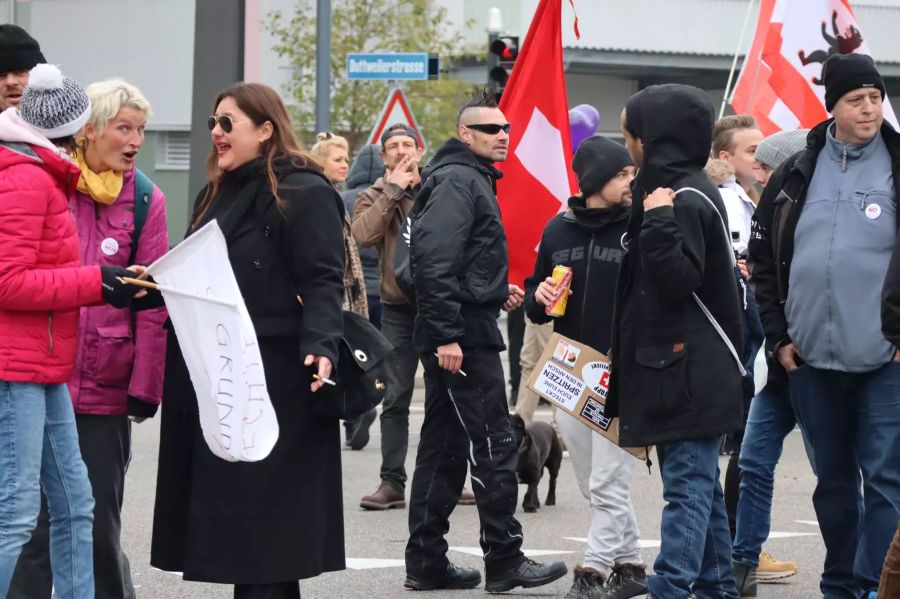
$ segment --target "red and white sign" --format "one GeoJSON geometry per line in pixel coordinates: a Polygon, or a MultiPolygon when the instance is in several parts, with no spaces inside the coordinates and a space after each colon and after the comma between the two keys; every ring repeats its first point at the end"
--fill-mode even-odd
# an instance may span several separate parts
{"type": "Polygon", "coordinates": [[[367,144],[380,144],[380,138],[384,131],[393,125],[400,123],[408,125],[415,131],[418,143],[423,152],[427,151],[427,146],[404,94],[400,89],[392,89],[371,133],[368,138],[367,144]]]}
{"type": "MultiPolygon", "coordinates": [[[[762,0],[755,37],[746,58],[731,101],[735,112],[753,116],[766,136],[778,131],[813,127],[829,117],[824,104],[824,86],[821,80],[823,63],[831,55],[852,53],[871,54],[848,0],[762,0]]],[[[887,99],[884,106],[884,118],[897,129],[897,120],[887,99]]]]}
{"type": "Polygon", "coordinates": [[[577,189],[577,180],[571,168],[572,154],[563,58],[561,23],[561,0],[542,0],[537,8],[500,102],[500,108],[511,125],[508,160],[497,165],[504,175],[497,183],[499,202],[509,250],[509,282],[522,286],[526,277],[532,273],[538,244],[545,224],[567,206],[568,199],[577,189]]]}

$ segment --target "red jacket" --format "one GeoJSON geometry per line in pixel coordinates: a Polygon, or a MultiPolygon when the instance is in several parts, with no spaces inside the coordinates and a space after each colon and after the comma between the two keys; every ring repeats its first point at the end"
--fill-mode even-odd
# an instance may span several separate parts
{"type": "Polygon", "coordinates": [[[77,166],[58,154],[46,140],[19,130],[22,126],[13,108],[0,115],[0,190],[0,380],[48,384],[65,383],[71,376],[75,357],[79,307],[102,303],[100,268],[96,266],[81,267],[74,220],[68,208],[68,196],[73,192],[80,172],[77,166]]]}

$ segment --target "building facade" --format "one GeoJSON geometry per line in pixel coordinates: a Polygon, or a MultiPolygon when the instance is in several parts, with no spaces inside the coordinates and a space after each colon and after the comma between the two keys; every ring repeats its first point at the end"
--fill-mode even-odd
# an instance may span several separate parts
{"type": "MultiPolygon", "coordinates": [[[[47,58],[83,84],[111,77],[121,77],[139,86],[154,107],[138,164],[164,191],[168,199],[170,240],[174,243],[182,238],[197,189],[189,189],[189,170],[205,168],[205,164],[190,165],[190,135],[192,126],[205,127],[205,122],[191,124],[195,18],[196,0],[0,0],[0,22],[17,22],[38,39],[47,58]]],[[[570,106],[586,103],[597,107],[601,115],[600,132],[618,136],[620,112],[626,98],[646,85],[667,82],[688,83],[706,89],[718,107],[721,101],[735,53],[743,54],[752,42],[759,0],[575,0],[582,37],[576,39],[573,28],[574,16],[569,2],[563,0],[563,46],[570,106]],[[739,43],[745,19],[748,24],[743,43],[739,43]]],[[[244,44],[244,78],[282,88],[291,75],[290,67],[271,50],[273,42],[261,23],[272,10],[290,11],[297,1],[311,3],[316,0],[216,0],[220,2],[244,2],[244,39],[210,39],[207,44],[244,44]]],[[[461,31],[473,53],[482,56],[487,42],[486,27],[489,7],[500,7],[505,33],[523,38],[539,0],[432,0],[448,10],[447,26],[461,31]]],[[[862,30],[885,78],[889,95],[900,95],[900,45],[894,39],[900,24],[900,0],[863,0],[852,3],[862,30]]],[[[452,76],[475,83],[486,83],[487,69],[483,58],[461,60],[452,76]]]]}

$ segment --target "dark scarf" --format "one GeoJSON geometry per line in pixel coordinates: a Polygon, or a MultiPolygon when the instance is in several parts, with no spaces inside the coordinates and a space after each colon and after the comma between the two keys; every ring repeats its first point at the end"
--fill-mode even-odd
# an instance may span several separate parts
{"type": "Polygon", "coordinates": [[[582,196],[572,196],[568,202],[568,206],[573,213],[578,224],[592,231],[598,230],[606,226],[611,223],[627,219],[629,214],[629,206],[622,204],[606,208],[587,208],[585,200],[582,196]]]}

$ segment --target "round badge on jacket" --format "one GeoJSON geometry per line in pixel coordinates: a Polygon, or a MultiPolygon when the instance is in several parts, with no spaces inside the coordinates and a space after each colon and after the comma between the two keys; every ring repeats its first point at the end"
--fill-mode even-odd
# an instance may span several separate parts
{"type": "Polygon", "coordinates": [[[879,204],[872,203],[866,206],[865,211],[866,217],[871,220],[874,220],[880,217],[882,210],[879,204]]]}
{"type": "Polygon", "coordinates": [[[115,239],[111,238],[105,238],[100,245],[101,250],[105,255],[109,256],[113,256],[118,252],[119,248],[119,244],[115,239]]]}

